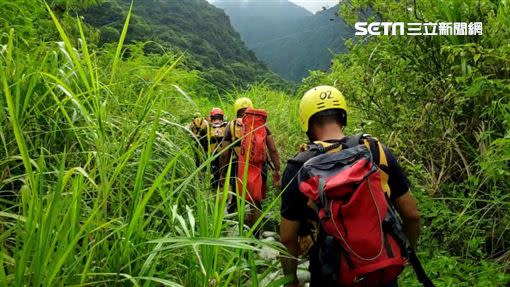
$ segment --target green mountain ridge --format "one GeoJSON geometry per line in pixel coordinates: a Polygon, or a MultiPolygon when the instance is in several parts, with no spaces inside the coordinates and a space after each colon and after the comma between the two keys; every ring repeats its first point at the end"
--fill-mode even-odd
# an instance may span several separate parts
{"type": "Polygon", "coordinates": [[[259,2],[255,0],[237,1],[220,0],[212,2],[215,6],[222,8],[230,18],[233,26],[238,31],[248,47],[254,51],[258,58],[265,62],[270,69],[287,79],[295,81],[299,81],[308,75],[308,70],[327,69],[335,53],[345,52],[344,40],[351,37],[354,33],[352,28],[346,25],[338,15],[338,5],[323,11],[313,14],[301,7],[287,0],[270,0],[259,2]]]}
{"type": "MultiPolygon", "coordinates": [[[[217,86],[224,89],[245,86],[250,83],[267,80],[271,83],[282,83],[279,77],[269,71],[264,63],[257,59],[256,55],[244,46],[238,33],[234,30],[229,21],[229,17],[221,10],[203,0],[141,0],[133,3],[133,15],[127,37],[127,43],[153,41],[158,44],[147,44],[145,50],[149,53],[161,53],[161,48],[182,51],[189,54],[187,67],[201,71],[205,79],[217,86]]],[[[84,19],[89,24],[101,30],[101,43],[117,42],[131,1],[129,0],[110,0],[89,8],[83,12],[84,19]]]]}
{"type": "MultiPolygon", "coordinates": [[[[268,111],[268,123],[283,163],[295,156],[299,146],[308,140],[299,125],[298,111],[301,94],[318,85],[333,85],[344,93],[349,106],[349,120],[343,134],[367,133],[375,136],[389,148],[406,175],[420,214],[420,239],[415,251],[435,286],[510,286],[510,25],[510,1],[496,0],[440,1],[422,0],[409,14],[410,2],[373,0],[369,11],[385,19],[416,23],[418,16],[429,21],[482,21],[484,35],[436,37],[373,37],[350,46],[345,54],[334,58],[328,72],[315,71],[303,81],[294,96],[260,82],[225,94],[201,79],[211,70],[196,71],[194,65],[201,65],[188,51],[185,61],[176,61],[184,49],[166,42],[160,55],[161,47],[146,38],[160,41],[154,24],[134,14],[128,34],[131,43],[98,43],[98,29],[84,24],[80,13],[101,0],[0,0],[0,237],[0,287],[7,286],[205,286],[226,287],[249,286],[274,287],[292,283],[293,276],[283,276],[278,254],[288,254],[277,238],[255,235],[280,229],[282,192],[268,183],[267,196],[262,203],[262,217],[251,229],[242,223],[249,210],[240,196],[237,212],[226,214],[230,180],[221,190],[211,188],[211,164],[215,157],[198,147],[187,126],[197,111],[206,114],[214,107],[221,107],[230,120],[234,115],[233,100],[240,97],[250,97],[256,107],[268,111]],[[134,43],[132,32],[138,33],[142,43],[134,43]]],[[[101,37],[117,41],[120,35],[115,18],[125,17],[126,3],[120,9],[101,9],[101,37]]],[[[363,21],[359,12],[368,1],[350,1],[351,9],[341,9],[346,20],[363,21]]],[[[399,275],[398,286],[421,287],[410,265],[399,275]]],[[[186,42],[195,35],[190,27],[168,26],[186,42]]],[[[299,276],[307,269],[300,265],[299,276]]],[[[189,20],[178,14],[181,22],[189,20]]]]}
{"type": "Polygon", "coordinates": [[[295,25],[300,25],[304,19],[313,17],[313,14],[307,10],[287,0],[277,0],[257,1],[250,0],[246,1],[216,0],[211,3],[224,10],[229,17],[232,24],[236,30],[240,33],[243,40],[248,47],[256,46],[262,41],[295,32],[295,25]]]}

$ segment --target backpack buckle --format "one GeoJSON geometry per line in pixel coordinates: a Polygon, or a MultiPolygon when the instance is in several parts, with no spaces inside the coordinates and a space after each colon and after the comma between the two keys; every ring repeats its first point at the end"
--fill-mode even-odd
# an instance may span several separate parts
{"type": "Polygon", "coordinates": [[[359,277],[355,277],[353,281],[353,283],[360,283],[367,279],[367,278],[366,276],[363,276],[359,277]]]}

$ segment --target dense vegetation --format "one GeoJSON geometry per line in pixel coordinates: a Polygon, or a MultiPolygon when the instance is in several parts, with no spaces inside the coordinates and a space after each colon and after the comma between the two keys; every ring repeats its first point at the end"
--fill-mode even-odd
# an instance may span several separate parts
{"type": "MultiPolygon", "coordinates": [[[[231,101],[238,96],[247,96],[270,113],[269,123],[284,159],[290,158],[305,139],[297,124],[296,113],[298,98],[263,84],[252,83],[251,87],[217,94],[205,76],[208,72],[192,65],[193,57],[169,48],[157,53],[149,53],[144,42],[127,42],[136,17],[126,12],[115,44],[102,44],[96,29],[73,16],[85,9],[94,9],[95,1],[50,1],[47,7],[43,1],[21,0],[0,3],[1,15],[0,33],[0,286],[162,286],[282,286],[277,259],[262,259],[256,253],[280,251],[280,244],[254,239],[251,230],[242,226],[243,209],[236,215],[224,215],[225,201],[210,190],[207,170],[212,159],[204,155],[204,163],[197,169],[194,156],[194,143],[185,125],[196,110],[206,113],[212,106],[221,106],[232,118],[231,101]]],[[[416,21],[415,15],[428,21],[484,21],[484,35],[480,37],[381,37],[349,42],[350,52],[336,57],[330,72],[316,71],[302,83],[301,92],[315,84],[332,84],[341,89],[354,108],[349,118],[348,134],[364,131],[377,135],[394,150],[410,177],[425,222],[418,253],[438,286],[506,286],[510,283],[509,258],[510,98],[510,5],[504,1],[449,1],[442,4],[429,0],[419,2],[419,7],[406,7],[404,2],[369,1],[377,15],[395,21],[416,21]]],[[[268,229],[278,229],[279,195],[273,189],[264,205],[265,213],[261,223],[268,229]]],[[[359,7],[347,5],[341,8],[345,19],[354,22],[359,7]]],[[[409,269],[401,279],[402,286],[419,286],[409,269]]]]}
{"type": "MultiPolygon", "coordinates": [[[[167,51],[180,52],[186,52],[187,56],[185,60],[186,66],[191,70],[199,70],[207,81],[222,91],[236,87],[241,88],[252,82],[265,80],[274,85],[285,85],[277,76],[270,72],[262,62],[256,58],[255,54],[246,48],[241,40],[239,35],[232,27],[227,16],[220,10],[204,0],[140,0],[134,2],[133,15],[126,39],[126,43],[145,42],[144,53],[163,54],[167,51]]],[[[100,43],[112,43],[118,40],[131,0],[109,0],[83,10],[84,21],[100,29],[100,43]]]]}
{"type": "MultiPolygon", "coordinates": [[[[120,285],[151,286],[230,286],[246,279],[249,274],[245,270],[268,264],[255,260],[253,255],[264,243],[256,241],[249,235],[250,231],[238,226],[236,217],[225,218],[224,211],[225,202],[216,201],[205,178],[209,160],[197,170],[192,150],[194,146],[183,124],[196,109],[208,109],[218,97],[210,97],[200,73],[183,66],[179,54],[146,55],[141,44],[121,46],[130,23],[125,23],[118,47],[108,45],[95,50],[85,36],[85,24],[67,16],[67,11],[74,12],[75,2],[68,1],[58,15],[50,12],[42,1],[34,5],[33,17],[53,26],[34,26],[32,31],[17,29],[17,18],[1,29],[0,80],[1,84],[0,135],[1,204],[0,286],[120,285]]],[[[18,10],[28,14],[30,6],[16,6],[18,10]]],[[[279,93],[279,105],[279,109],[288,104],[279,93]]],[[[273,264],[266,270],[273,271],[279,267],[273,264]]]]}
{"type": "Polygon", "coordinates": [[[338,14],[338,5],[314,15],[306,10],[286,0],[267,0],[263,1],[251,0],[247,1],[217,0],[212,3],[223,9],[229,16],[234,27],[241,35],[247,46],[255,52],[257,56],[267,64],[270,69],[287,79],[299,82],[308,75],[309,70],[327,70],[335,53],[345,52],[344,40],[351,37],[353,33],[352,28],[346,25],[338,14]]]}
{"type": "MultiPolygon", "coordinates": [[[[426,227],[421,247],[435,260],[429,263],[429,268],[440,274],[449,273],[452,263],[459,267],[458,274],[445,281],[457,286],[473,275],[479,279],[471,284],[482,286],[494,285],[497,281],[497,272],[481,260],[488,258],[506,264],[506,272],[510,261],[510,153],[510,96],[510,4],[505,1],[447,1],[440,5],[435,1],[420,1],[419,6],[405,6],[405,2],[388,6],[385,1],[370,1],[373,12],[383,19],[407,22],[464,22],[483,22],[483,37],[466,36],[376,37],[368,41],[350,42],[348,54],[337,56],[329,73],[316,72],[303,83],[302,90],[319,83],[334,84],[346,93],[365,119],[363,129],[380,137],[396,150],[415,183],[415,193],[420,199],[420,207],[426,227]]],[[[342,10],[344,18],[355,22],[359,17],[355,12],[369,2],[359,1],[357,6],[345,5],[342,10]]]]}

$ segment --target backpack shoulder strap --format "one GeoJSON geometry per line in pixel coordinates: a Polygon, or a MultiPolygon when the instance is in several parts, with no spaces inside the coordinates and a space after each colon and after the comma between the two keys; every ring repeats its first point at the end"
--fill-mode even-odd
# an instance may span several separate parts
{"type": "Polygon", "coordinates": [[[308,149],[308,150],[301,152],[298,154],[293,158],[288,160],[288,162],[302,165],[303,164],[310,159],[320,154],[321,153],[317,150],[312,150],[308,149]]]}
{"type": "Polygon", "coordinates": [[[372,154],[374,162],[378,164],[379,166],[383,166],[387,169],[388,165],[386,154],[383,146],[377,139],[373,137],[368,134],[363,134],[361,138],[364,141],[361,143],[365,144],[372,154]]]}
{"type": "Polygon", "coordinates": [[[229,129],[231,137],[231,142],[232,144],[235,140],[235,119],[231,121],[230,121],[229,125],[229,129]]]}
{"type": "Polygon", "coordinates": [[[388,183],[389,177],[389,171],[387,158],[386,153],[382,144],[375,138],[367,134],[363,135],[363,139],[364,143],[369,149],[372,154],[373,160],[378,166],[381,171],[381,175],[382,189],[389,199],[391,195],[391,190],[388,183]]]}
{"type": "Polygon", "coordinates": [[[359,134],[352,136],[347,139],[347,140],[344,144],[344,146],[348,148],[356,146],[363,143],[362,140],[365,136],[365,134],[359,134]]]}
{"type": "Polygon", "coordinates": [[[381,154],[381,150],[379,148],[380,143],[374,138],[370,136],[368,136],[364,138],[365,144],[369,149],[372,154],[373,160],[375,163],[379,165],[380,164],[381,156],[383,153],[384,155],[384,150],[381,154]]]}
{"type": "Polygon", "coordinates": [[[299,148],[303,150],[297,155],[289,161],[294,163],[303,164],[310,159],[318,155],[329,152],[342,146],[343,145],[339,142],[334,143],[326,146],[322,144],[319,142],[316,142],[312,143],[306,144],[306,147],[303,145],[299,148]]]}
{"type": "Polygon", "coordinates": [[[369,149],[372,154],[373,159],[378,165],[381,164],[387,166],[387,162],[383,147],[382,146],[377,139],[368,134],[361,133],[356,135],[349,137],[344,145],[348,148],[363,144],[369,149]]]}

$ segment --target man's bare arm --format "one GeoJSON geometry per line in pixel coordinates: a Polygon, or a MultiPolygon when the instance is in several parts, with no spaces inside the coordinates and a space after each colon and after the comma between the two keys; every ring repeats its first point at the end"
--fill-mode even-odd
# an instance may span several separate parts
{"type": "Polygon", "coordinates": [[[269,154],[272,162],[274,166],[276,171],[280,171],[281,164],[280,161],[280,156],[275,143],[274,139],[272,135],[268,135],[270,136],[267,136],[266,144],[268,148],[269,154]]]}
{"type": "Polygon", "coordinates": [[[420,234],[420,216],[415,199],[410,192],[407,192],[395,200],[395,207],[403,221],[403,230],[410,242],[413,248],[416,248],[417,244],[420,234]]]}
{"type": "Polygon", "coordinates": [[[280,230],[280,240],[282,244],[286,247],[289,253],[293,258],[289,258],[288,256],[281,256],[281,262],[283,270],[285,276],[289,275],[293,277],[294,281],[294,285],[292,283],[286,286],[293,286],[297,283],[297,258],[299,250],[298,237],[298,233],[300,225],[299,221],[294,221],[286,219],[282,217],[281,221],[280,230]]]}
{"type": "Polygon", "coordinates": [[[280,171],[281,165],[280,160],[280,156],[275,143],[274,139],[272,135],[268,135],[266,140],[266,144],[269,152],[270,159],[274,166],[273,177],[273,183],[278,189],[280,186],[280,182],[281,178],[280,171]]]}

